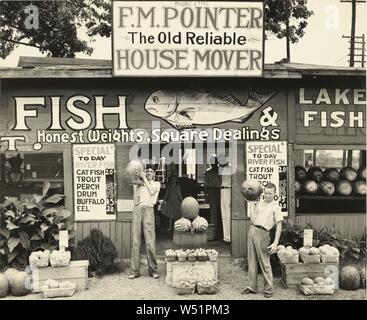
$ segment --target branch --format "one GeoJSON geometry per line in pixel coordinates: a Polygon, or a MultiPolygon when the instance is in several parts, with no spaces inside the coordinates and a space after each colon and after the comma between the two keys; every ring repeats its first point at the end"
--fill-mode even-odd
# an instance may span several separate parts
{"type": "Polygon", "coordinates": [[[33,47],[40,49],[42,48],[39,46],[33,45],[28,43],[24,43],[22,42],[9,39],[2,39],[2,41],[16,43],[16,44],[28,46],[33,47]]]}

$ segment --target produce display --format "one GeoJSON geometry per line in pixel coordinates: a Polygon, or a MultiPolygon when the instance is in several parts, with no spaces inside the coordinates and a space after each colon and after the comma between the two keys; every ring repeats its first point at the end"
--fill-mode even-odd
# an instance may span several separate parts
{"type": "Polygon", "coordinates": [[[207,220],[203,217],[197,216],[198,217],[194,218],[192,222],[188,219],[186,218],[181,218],[176,221],[174,225],[174,230],[178,232],[187,232],[191,230],[193,232],[205,232],[208,228],[209,225],[207,220]]]}
{"type": "Polygon", "coordinates": [[[349,196],[353,195],[362,196],[366,196],[366,167],[356,170],[351,167],[345,167],[340,170],[333,168],[328,168],[324,171],[318,167],[312,167],[307,170],[301,166],[295,166],[295,190],[296,194],[314,195],[333,196],[337,195],[342,196],[349,196]]]}
{"type": "Polygon", "coordinates": [[[180,232],[186,232],[191,230],[191,228],[192,224],[190,220],[185,218],[179,218],[174,224],[174,230],[180,232]]]}
{"type": "Polygon", "coordinates": [[[334,292],[335,284],[333,280],[334,279],[329,278],[317,277],[313,279],[306,277],[301,280],[300,286],[300,290],[303,294],[307,295],[324,294],[333,294],[334,292]]]}
{"type": "Polygon", "coordinates": [[[203,232],[207,230],[208,228],[208,221],[204,218],[199,216],[195,218],[192,223],[192,228],[193,226],[194,231],[201,232],[203,232]]]}
{"type": "Polygon", "coordinates": [[[299,253],[302,261],[305,263],[320,263],[320,250],[317,248],[313,247],[309,248],[303,247],[299,249],[299,253]]]}
{"type": "Polygon", "coordinates": [[[61,250],[54,250],[50,255],[50,262],[52,267],[60,267],[67,266],[69,263],[71,259],[71,252],[69,251],[65,251],[65,248],[63,247],[59,249],[61,250]]]}
{"type": "Polygon", "coordinates": [[[195,219],[199,214],[199,204],[198,202],[195,198],[191,197],[187,197],[182,201],[181,206],[181,212],[183,217],[187,219],[195,219]]]}
{"type": "Polygon", "coordinates": [[[356,290],[360,288],[360,281],[361,279],[360,274],[357,268],[353,266],[345,266],[347,267],[343,267],[340,273],[340,286],[342,289],[349,290],[356,290]]]}
{"type": "Polygon", "coordinates": [[[365,266],[361,268],[360,271],[360,276],[361,288],[365,289],[366,287],[366,266],[365,266]]]}
{"type": "Polygon", "coordinates": [[[203,278],[198,280],[197,283],[197,290],[198,294],[216,294],[218,291],[217,281],[216,280],[211,278],[207,278],[203,277],[203,278]]]}
{"type": "Polygon", "coordinates": [[[187,261],[187,260],[191,262],[200,261],[206,261],[208,260],[213,261],[217,261],[219,253],[214,249],[206,249],[200,248],[198,249],[189,249],[185,250],[181,249],[175,250],[169,249],[165,251],[165,254],[167,261],[172,262],[177,260],[181,262],[187,261]]]}
{"type": "Polygon", "coordinates": [[[69,281],[63,281],[59,282],[53,279],[48,279],[41,288],[44,297],[48,298],[61,297],[68,297],[73,296],[76,290],[76,284],[69,281]]]}
{"type": "Polygon", "coordinates": [[[130,184],[141,184],[141,178],[138,176],[137,171],[139,169],[144,170],[145,168],[144,164],[141,161],[137,160],[132,160],[127,166],[126,168],[127,178],[130,184]]]}
{"type": "Polygon", "coordinates": [[[319,249],[321,256],[321,261],[324,263],[331,263],[333,262],[338,263],[340,254],[338,249],[334,247],[329,245],[330,244],[326,244],[324,245],[319,247],[319,249]]]}
{"type": "Polygon", "coordinates": [[[181,295],[185,295],[194,294],[195,292],[196,285],[197,281],[196,279],[191,278],[187,277],[189,278],[183,278],[178,281],[178,294],[181,295]]]}
{"type": "Polygon", "coordinates": [[[280,261],[285,264],[294,264],[299,262],[299,255],[298,251],[290,246],[284,247],[286,246],[280,245],[277,248],[277,254],[280,261]]]}
{"type": "Polygon", "coordinates": [[[40,251],[32,252],[29,257],[29,263],[31,267],[47,267],[49,264],[50,251],[49,250],[42,251],[40,251]]]}
{"type": "Polygon", "coordinates": [[[263,191],[261,184],[256,180],[250,180],[250,179],[244,181],[241,186],[241,192],[246,201],[253,201],[257,200],[262,193],[263,191]]]}
{"type": "Polygon", "coordinates": [[[10,287],[10,291],[12,295],[17,296],[22,296],[26,295],[30,293],[31,281],[31,276],[27,273],[22,271],[18,271],[14,269],[11,269],[7,274],[5,271],[5,277],[8,279],[10,287]]]}
{"type": "Polygon", "coordinates": [[[0,298],[6,297],[9,294],[10,288],[9,282],[5,274],[0,273],[0,298]]]}

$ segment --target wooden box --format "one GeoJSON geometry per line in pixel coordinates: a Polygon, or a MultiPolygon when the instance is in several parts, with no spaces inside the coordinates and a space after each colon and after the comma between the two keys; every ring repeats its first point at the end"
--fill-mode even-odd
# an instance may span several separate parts
{"type": "Polygon", "coordinates": [[[173,244],[180,248],[186,249],[197,248],[202,248],[206,246],[207,244],[206,232],[195,232],[194,233],[188,232],[180,232],[174,231],[173,240],[173,244]]]}
{"type": "Polygon", "coordinates": [[[40,292],[43,285],[45,281],[49,279],[53,279],[57,281],[69,281],[76,284],[78,290],[84,290],[87,288],[88,280],[88,272],[89,260],[78,260],[76,261],[71,261],[69,265],[65,267],[58,267],[36,268],[32,267],[31,271],[33,283],[33,292],[36,293],[40,292]]]}
{"type": "Polygon", "coordinates": [[[178,287],[178,281],[182,278],[189,277],[198,278],[202,275],[207,276],[216,280],[218,280],[218,263],[216,262],[207,261],[203,262],[199,261],[191,262],[188,261],[184,262],[180,262],[177,261],[173,262],[167,262],[167,269],[166,284],[172,286],[176,288],[178,287]]]}
{"type": "Polygon", "coordinates": [[[313,279],[317,277],[329,277],[333,279],[336,284],[339,277],[339,264],[335,263],[330,263],[308,264],[303,263],[293,264],[281,264],[282,273],[281,280],[282,285],[286,288],[291,288],[295,289],[298,288],[303,278],[307,277],[313,279]]]}

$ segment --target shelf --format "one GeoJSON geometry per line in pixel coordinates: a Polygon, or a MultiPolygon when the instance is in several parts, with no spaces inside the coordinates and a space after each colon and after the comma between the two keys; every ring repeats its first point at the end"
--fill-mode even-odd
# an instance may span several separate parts
{"type": "Polygon", "coordinates": [[[24,178],[23,182],[42,182],[42,183],[46,181],[51,182],[64,182],[64,179],[56,178],[24,178]]]}
{"type": "Polygon", "coordinates": [[[295,197],[299,199],[312,200],[352,200],[356,201],[357,200],[366,201],[366,196],[333,196],[335,195],[330,196],[314,195],[316,196],[308,195],[298,195],[295,197]]]}

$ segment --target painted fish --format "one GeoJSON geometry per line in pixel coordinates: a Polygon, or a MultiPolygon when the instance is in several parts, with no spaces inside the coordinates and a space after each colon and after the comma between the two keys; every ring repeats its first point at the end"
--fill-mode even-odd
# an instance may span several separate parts
{"type": "Polygon", "coordinates": [[[195,125],[212,125],[227,122],[238,122],[243,123],[247,121],[253,114],[257,110],[269,100],[275,93],[260,94],[252,90],[249,91],[248,99],[245,104],[241,104],[235,96],[231,94],[225,97],[220,97],[211,93],[206,92],[186,90],[182,91],[158,90],[150,95],[145,104],[145,110],[152,115],[160,118],[166,121],[177,129],[191,128],[195,128],[195,125]]]}

